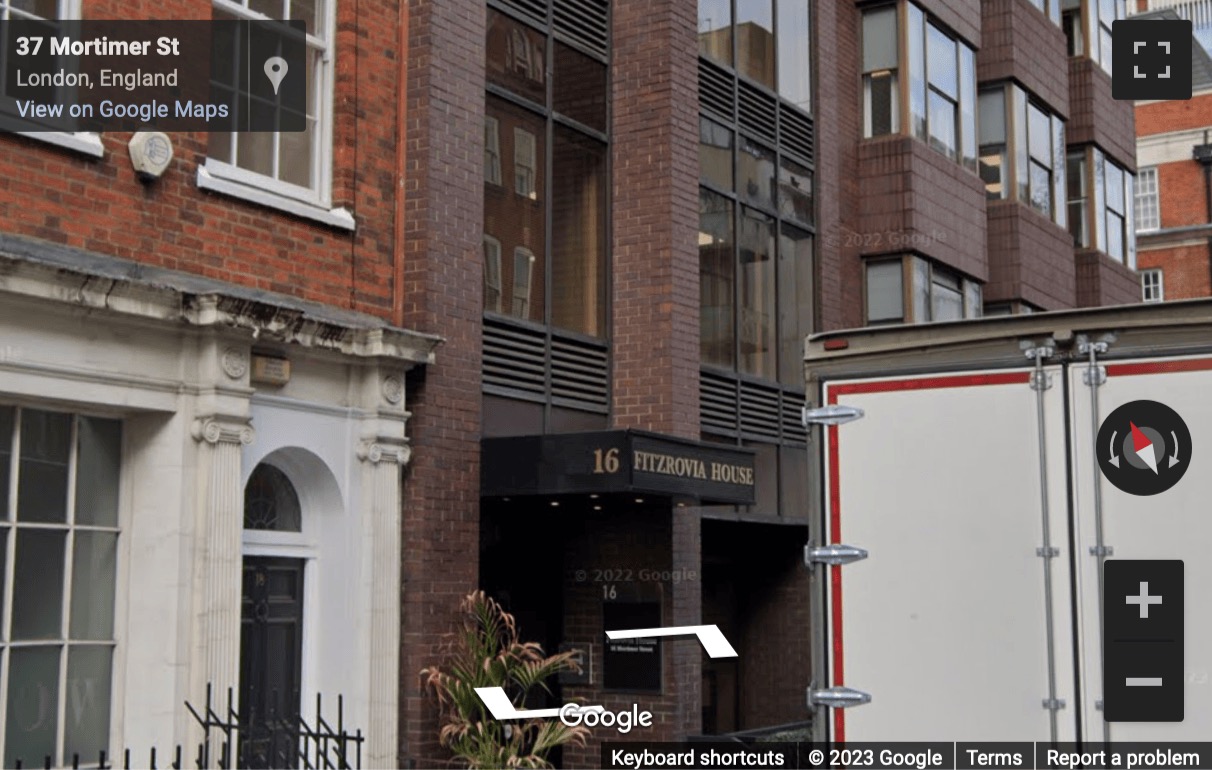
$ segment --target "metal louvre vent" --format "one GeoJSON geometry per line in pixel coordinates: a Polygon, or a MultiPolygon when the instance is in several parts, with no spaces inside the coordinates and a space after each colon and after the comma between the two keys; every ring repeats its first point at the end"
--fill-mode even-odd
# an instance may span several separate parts
{"type": "Polygon", "coordinates": [[[782,421],[783,441],[801,444],[806,444],[808,437],[807,430],[803,424],[801,410],[804,401],[803,396],[785,392],[782,395],[782,421]]]}
{"type": "Polygon", "coordinates": [[[739,109],[738,124],[755,137],[772,143],[776,142],[775,133],[777,106],[777,99],[742,81],[739,85],[738,101],[739,109]]]}
{"type": "Polygon", "coordinates": [[[736,433],[737,385],[736,381],[717,376],[705,371],[700,375],[700,420],[703,428],[711,428],[728,433],[736,433]]]}
{"type": "Polygon", "coordinates": [[[547,15],[548,4],[547,0],[499,0],[503,6],[527,15],[531,17],[540,24],[545,25],[547,22],[547,15]]]}
{"type": "Polygon", "coordinates": [[[780,146],[786,150],[798,155],[810,163],[814,162],[814,126],[811,118],[795,109],[782,105],[779,110],[780,146]]]}
{"type": "Polygon", "coordinates": [[[486,390],[494,387],[512,391],[520,391],[542,395],[545,391],[545,338],[542,332],[499,323],[486,318],[484,322],[483,364],[484,368],[483,381],[486,390]]]}
{"type": "Polygon", "coordinates": [[[699,62],[699,96],[701,109],[715,114],[730,122],[735,119],[734,96],[735,78],[717,66],[700,57],[699,62]]]}
{"type": "Polygon", "coordinates": [[[573,339],[554,337],[552,343],[552,389],[553,403],[605,413],[608,409],[608,358],[606,346],[573,339]]]}
{"type": "MultiPolygon", "coordinates": [[[[563,35],[605,58],[608,51],[608,39],[609,17],[607,0],[555,0],[553,9],[554,31],[563,35]]],[[[536,0],[524,0],[531,3],[536,0]]]]}
{"type": "Polygon", "coordinates": [[[775,388],[770,388],[743,382],[741,386],[741,399],[740,426],[743,435],[774,439],[778,439],[780,435],[780,391],[775,388]]]}

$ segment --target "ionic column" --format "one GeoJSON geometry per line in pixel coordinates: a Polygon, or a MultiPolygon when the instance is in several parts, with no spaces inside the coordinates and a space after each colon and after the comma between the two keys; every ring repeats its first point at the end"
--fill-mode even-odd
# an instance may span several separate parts
{"type": "Polygon", "coordinates": [[[401,548],[401,468],[409,461],[410,451],[406,439],[363,440],[357,453],[363,465],[366,517],[370,529],[372,566],[369,710],[366,767],[396,767],[398,754],[401,548]]]}
{"type": "Polygon", "coordinates": [[[246,418],[216,415],[195,419],[191,434],[199,443],[200,499],[196,533],[197,551],[195,591],[195,672],[199,672],[201,681],[195,676],[191,703],[201,713],[206,683],[212,684],[212,695],[216,712],[226,717],[227,688],[237,689],[239,684],[242,559],[243,491],[241,472],[242,447],[252,443],[255,433],[246,418]]]}

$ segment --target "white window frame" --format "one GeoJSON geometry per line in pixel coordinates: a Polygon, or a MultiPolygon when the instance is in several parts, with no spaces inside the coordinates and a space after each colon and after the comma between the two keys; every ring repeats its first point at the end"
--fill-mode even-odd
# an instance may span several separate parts
{"type": "Polygon", "coordinates": [[[512,305],[512,314],[520,318],[528,318],[531,298],[535,255],[527,247],[519,246],[514,249],[512,305]],[[523,259],[525,263],[525,273],[526,279],[524,283],[518,280],[523,271],[518,268],[523,259]]]}
{"type": "Polygon", "coordinates": [[[521,127],[514,127],[514,188],[516,193],[532,200],[537,200],[537,140],[533,133],[521,127]]]}
{"type": "Polygon", "coordinates": [[[499,119],[494,116],[486,115],[484,133],[484,167],[485,181],[490,184],[500,186],[502,182],[502,172],[501,163],[499,119]]]}
{"type": "Polygon", "coordinates": [[[1160,192],[1158,171],[1157,167],[1145,167],[1138,170],[1134,201],[1136,228],[1138,232],[1148,232],[1160,230],[1160,192]]]}
{"type": "Polygon", "coordinates": [[[1140,270],[1140,274],[1142,291],[1142,302],[1159,302],[1164,301],[1165,297],[1164,286],[1164,273],[1162,269],[1158,268],[1140,270]]]}
{"type": "Polygon", "coordinates": [[[484,234],[484,278],[486,294],[485,309],[498,313],[502,313],[502,249],[500,241],[491,235],[484,234]],[[494,302],[487,302],[487,292],[489,288],[495,289],[496,297],[494,302]]]}
{"type": "Polygon", "coordinates": [[[49,640],[20,640],[13,644],[10,627],[15,588],[11,573],[15,571],[15,533],[22,529],[16,511],[20,454],[19,439],[11,445],[7,531],[4,541],[3,612],[0,619],[5,625],[2,645],[4,666],[0,668],[0,759],[7,753],[7,707],[11,649],[21,647],[55,645],[60,647],[58,682],[62,698],[56,693],[56,731],[53,764],[66,767],[72,762],[67,755],[66,711],[71,695],[66,692],[69,656],[71,646],[109,646],[111,651],[109,715],[107,755],[118,755],[112,747],[121,745],[123,715],[119,706],[125,698],[125,657],[123,624],[127,612],[126,591],[129,530],[127,514],[130,469],[127,461],[125,423],[118,450],[118,504],[115,525],[77,524],[77,497],[75,483],[79,451],[79,422],[81,418],[98,417],[113,420],[113,416],[70,410],[47,409],[40,405],[18,403],[0,404],[13,409],[15,435],[19,436],[22,410],[59,412],[71,417],[69,465],[66,502],[66,520],[61,523],[26,523],[23,528],[66,532],[61,596],[61,637],[49,640]],[[110,639],[73,640],[70,631],[75,536],[78,532],[110,532],[117,536],[113,590],[113,619],[110,639]]]}
{"type": "MultiPolygon", "coordinates": [[[[218,192],[343,229],[353,230],[355,226],[354,216],[346,208],[332,208],[332,193],[334,82],[336,31],[336,0],[324,0],[324,6],[318,20],[323,26],[323,37],[308,35],[309,48],[315,46],[324,49],[317,68],[319,75],[308,87],[315,90],[318,115],[315,140],[317,149],[313,156],[314,190],[241,168],[236,165],[208,157],[198,169],[196,182],[199,188],[218,192]]],[[[211,0],[212,8],[242,19],[263,19],[262,15],[233,0],[211,0]]]]}
{"type": "MultiPolygon", "coordinates": [[[[92,157],[101,158],[104,154],[104,147],[98,132],[29,131],[31,132],[14,132],[18,135],[77,152],[92,157]]],[[[81,16],[81,0],[59,0],[57,14],[59,20],[79,20],[81,16]]],[[[11,18],[11,6],[9,0],[0,0],[0,21],[11,18]]],[[[19,11],[22,19],[28,17],[25,13],[19,11]]]]}

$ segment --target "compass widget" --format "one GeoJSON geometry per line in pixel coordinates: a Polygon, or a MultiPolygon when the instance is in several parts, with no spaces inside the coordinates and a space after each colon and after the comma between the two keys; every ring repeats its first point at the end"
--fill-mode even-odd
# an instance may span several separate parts
{"type": "Polygon", "coordinates": [[[1138,400],[1119,406],[1104,420],[1098,434],[1096,451],[1102,473],[1117,488],[1132,495],[1147,496],[1162,493],[1174,486],[1184,475],[1189,464],[1192,450],[1190,431],[1178,413],[1164,404],[1149,400],[1138,400]]]}

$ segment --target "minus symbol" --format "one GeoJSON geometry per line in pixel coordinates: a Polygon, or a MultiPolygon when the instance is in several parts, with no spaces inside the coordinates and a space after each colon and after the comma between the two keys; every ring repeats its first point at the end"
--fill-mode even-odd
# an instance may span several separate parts
{"type": "Polygon", "coordinates": [[[1163,686],[1163,679],[1160,677],[1126,677],[1126,686],[1131,687],[1159,687],[1163,686]]]}

